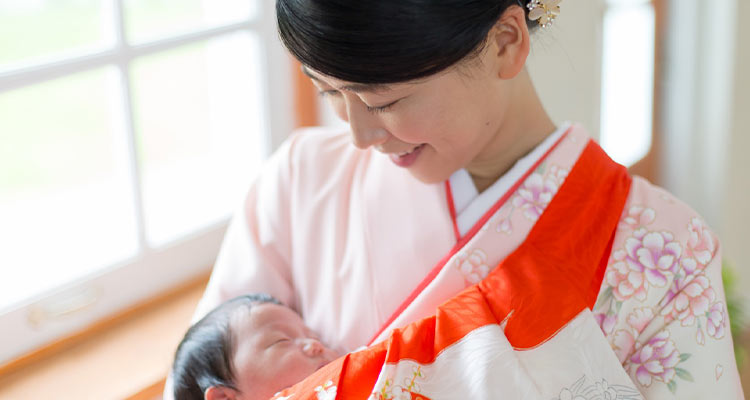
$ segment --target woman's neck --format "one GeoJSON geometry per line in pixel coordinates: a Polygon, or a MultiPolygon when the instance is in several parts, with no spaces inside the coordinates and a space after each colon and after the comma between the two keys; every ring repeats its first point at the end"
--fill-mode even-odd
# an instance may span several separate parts
{"type": "Polygon", "coordinates": [[[503,175],[520,159],[529,153],[557,128],[544,109],[529,76],[528,72],[524,69],[514,80],[512,84],[512,101],[505,112],[506,117],[494,136],[498,139],[488,144],[489,154],[488,155],[466,167],[479,193],[483,192],[503,175]],[[506,143],[511,138],[510,145],[506,143]],[[493,144],[499,148],[493,149],[493,144]]]}

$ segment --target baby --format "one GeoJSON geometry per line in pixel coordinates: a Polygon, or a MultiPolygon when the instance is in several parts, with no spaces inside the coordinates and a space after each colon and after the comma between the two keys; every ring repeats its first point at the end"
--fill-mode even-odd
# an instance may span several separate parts
{"type": "Polygon", "coordinates": [[[299,315],[269,295],[258,294],[237,297],[218,306],[189,329],[177,349],[172,370],[174,400],[238,400],[267,399],[279,391],[299,382],[323,366],[337,358],[338,354],[321,343],[314,332],[305,325],[299,315]]]}

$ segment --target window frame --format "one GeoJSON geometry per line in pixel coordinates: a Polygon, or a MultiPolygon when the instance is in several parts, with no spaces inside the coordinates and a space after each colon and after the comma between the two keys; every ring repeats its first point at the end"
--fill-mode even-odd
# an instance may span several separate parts
{"type": "Polygon", "coordinates": [[[139,251],[135,257],[102,268],[79,279],[39,294],[0,310],[0,326],[4,327],[4,343],[13,344],[0,347],[0,365],[7,364],[51,343],[80,333],[100,321],[111,317],[207,273],[212,267],[228,224],[228,219],[187,234],[168,245],[153,249],[146,240],[140,177],[137,160],[131,96],[132,86],[129,73],[132,62],[140,57],[170,50],[188,44],[201,42],[237,32],[252,32],[260,38],[263,109],[260,114],[265,115],[264,158],[284,140],[293,128],[294,118],[290,118],[293,86],[289,79],[290,61],[276,34],[275,9],[272,3],[256,0],[258,12],[242,21],[200,28],[137,44],[129,44],[125,31],[124,0],[111,0],[114,40],[109,48],[23,66],[0,72],[0,93],[106,66],[115,66],[120,78],[125,125],[123,130],[127,136],[130,171],[137,219],[139,251]]]}
{"type": "Polygon", "coordinates": [[[662,151],[662,131],[664,126],[663,119],[663,102],[664,97],[662,89],[664,74],[663,62],[665,50],[665,42],[667,35],[666,12],[667,0],[649,0],[654,10],[654,35],[655,41],[654,45],[653,98],[651,147],[644,157],[628,168],[631,174],[641,176],[657,185],[661,185],[663,180],[659,170],[663,162],[662,151]]]}

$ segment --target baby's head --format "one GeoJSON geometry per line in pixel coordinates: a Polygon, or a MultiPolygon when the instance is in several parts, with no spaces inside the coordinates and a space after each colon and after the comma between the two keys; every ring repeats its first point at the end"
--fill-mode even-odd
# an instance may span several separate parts
{"type": "Polygon", "coordinates": [[[178,347],[172,369],[173,385],[176,400],[191,399],[217,400],[222,399],[237,400],[268,399],[280,390],[297,383],[337,357],[334,351],[321,344],[314,332],[306,327],[299,315],[270,296],[260,294],[237,297],[218,306],[190,328],[178,347]]]}

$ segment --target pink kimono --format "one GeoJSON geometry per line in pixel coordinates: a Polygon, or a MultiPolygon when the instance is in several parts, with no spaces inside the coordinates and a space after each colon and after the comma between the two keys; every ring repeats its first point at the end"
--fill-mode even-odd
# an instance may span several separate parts
{"type": "Polygon", "coordinates": [[[226,299],[246,292],[267,292],[297,309],[326,342],[348,351],[371,342],[369,349],[353,353],[323,369],[278,398],[423,398],[664,399],[743,398],[733,354],[721,278],[718,241],[697,214],[667,193],[639,178],[629,179],[609,158],[596,156],[597,163],[586,161],[599,151],[579,126],[562,126],[485,192],[477,194],[466,171],[459,171],[445,184],[426,186],[373,150],[356,150],[349,142],[348,133],[310,130],[295,134],[274,156],[248,194],[247,201],[232,222],[197,316],[226,299]],[[515,262],[516,254],[538,249],[535,260],[544,260],[544,254],[565,254],[551,280],[498,280],[496,275],[535,270],[538,277],[553,268],[545,262],[515,262]],[[603,190],[581,169],[615,171],[622,190],[615,195],[603,190]],[[511,294],[522,302],[512,308],[487,298],[511,294]],[[516,320],[532,334],[515,335],[516,320]],[[566,290],[577,293],[570,308],[566,290]],[[356,393],[346,377],[357,377],[356,393]],[[577,183],[565,185],[574,170],[577,183]],[[435,330],[436,321],[451,329],[435,330]]]}

